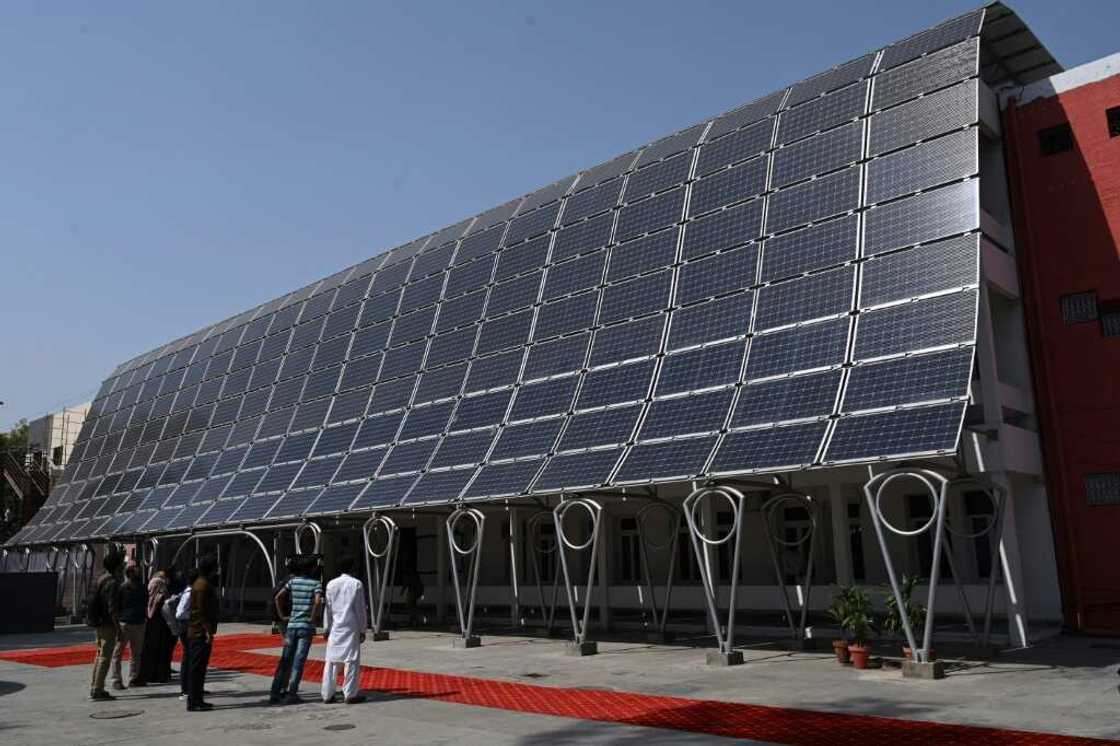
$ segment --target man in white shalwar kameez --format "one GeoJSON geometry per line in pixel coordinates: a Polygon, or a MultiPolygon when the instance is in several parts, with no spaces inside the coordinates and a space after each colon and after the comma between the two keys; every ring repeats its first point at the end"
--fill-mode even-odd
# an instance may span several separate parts
{"type": "Polygon", "coordinates": [[[334,702],[338,667],[345,666],[343,692],[346,704],[354,704],[365,700],[359,692],[360,646],[365,640],[365,630],[367,622],[367,610],[363,583],[351,575],[353,568],[353,559],[345,558],[338,563],[340,574],[328,583],[325,590],[326,604],[324,618],[327,646],[321,694],[324,703],[334,702]]]}

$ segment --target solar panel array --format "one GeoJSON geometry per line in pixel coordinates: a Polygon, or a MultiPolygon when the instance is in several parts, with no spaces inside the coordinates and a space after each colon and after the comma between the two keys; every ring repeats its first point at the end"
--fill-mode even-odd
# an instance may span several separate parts
{"type": "Polygon", "coordinates": [[[950,452],[956,448],[971,374],[979,286],[978,85],[980,10],[843,65],[379,256],[121,365],[100,388],[61,484],[13,544],[57,543],[110,536],[133,536],[373,509],[803,468],[950,452]]]}

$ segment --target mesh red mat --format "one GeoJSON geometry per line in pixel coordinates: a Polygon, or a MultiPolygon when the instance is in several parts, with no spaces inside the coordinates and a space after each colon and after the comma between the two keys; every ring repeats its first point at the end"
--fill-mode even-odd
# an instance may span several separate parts
{"type": "MultiPolygon", "coordinates": [[[[366,691],[527,713],[667,729],[788,744],[828,744],[923,743],[943,745],[966,744],[1037,744],[1049,746],[1102,743],[1107,741],[1050,734],[768,706],[600,690],[563,688],[461,676],[362,666],[361,685],[366,691]]],[[[280,637],[266,634],[219,635],[211,659],[211,667],[271,677],[277,656],[249,651],[259,648],[279,647],[280,637]]],[[[0,652],[0,660],[49,667],[90,664],[93,657],[92,645],[0,652]]],[[[305,668],[305,680],[321,682],[323,664],[309,659],[305,668]]]]}

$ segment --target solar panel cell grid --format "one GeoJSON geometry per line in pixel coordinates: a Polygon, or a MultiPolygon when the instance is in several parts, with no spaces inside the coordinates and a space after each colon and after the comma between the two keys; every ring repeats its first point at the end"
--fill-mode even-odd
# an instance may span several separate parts
{"type": "Polygon", "coordinates": [[[21,540],[160,531],[394,505],[473,499],[604,485],[622,460],[616,483],[697,477],[712,452],[716,437],[684,437],[719,431],[740,385],[732,427],[713,458],[713,473],[794,468],[815,462],[826,424],[771,425],[833,416],[850,334],[854,334],[854,367],[826,461],[872,460],[887,455],[942,452],[956,444],[960,405],[925,405],[966,395],[975,333],[978,256],[978,11],[886,48],[876,75],[868,54],[706,122],[380,255],[119,365],[100,389],[56,495],[80,502],[21,540]],[[859,313],[851,314],[860,224],[864,223],[859,313]],[[637,447],[611,447],[633,436],[640,411],[645,413],[637,447]],[[915,404],[898,412],[846,415],[915,404]]]}

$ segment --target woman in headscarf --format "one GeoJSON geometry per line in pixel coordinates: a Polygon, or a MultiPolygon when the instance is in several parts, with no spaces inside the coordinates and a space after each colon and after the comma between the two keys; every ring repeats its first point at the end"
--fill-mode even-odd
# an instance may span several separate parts
{"type": "Polygon", "coordinates": [[[171,655],[174,649],[175,639],[161,612],[164,603],[170,594],[169,584],[170,574],[166,568],[160,568],[152,577],[148,584],[147,623],[142,661],[142,678],[149,683],[158,684],[171,682],[171,655]]]}

